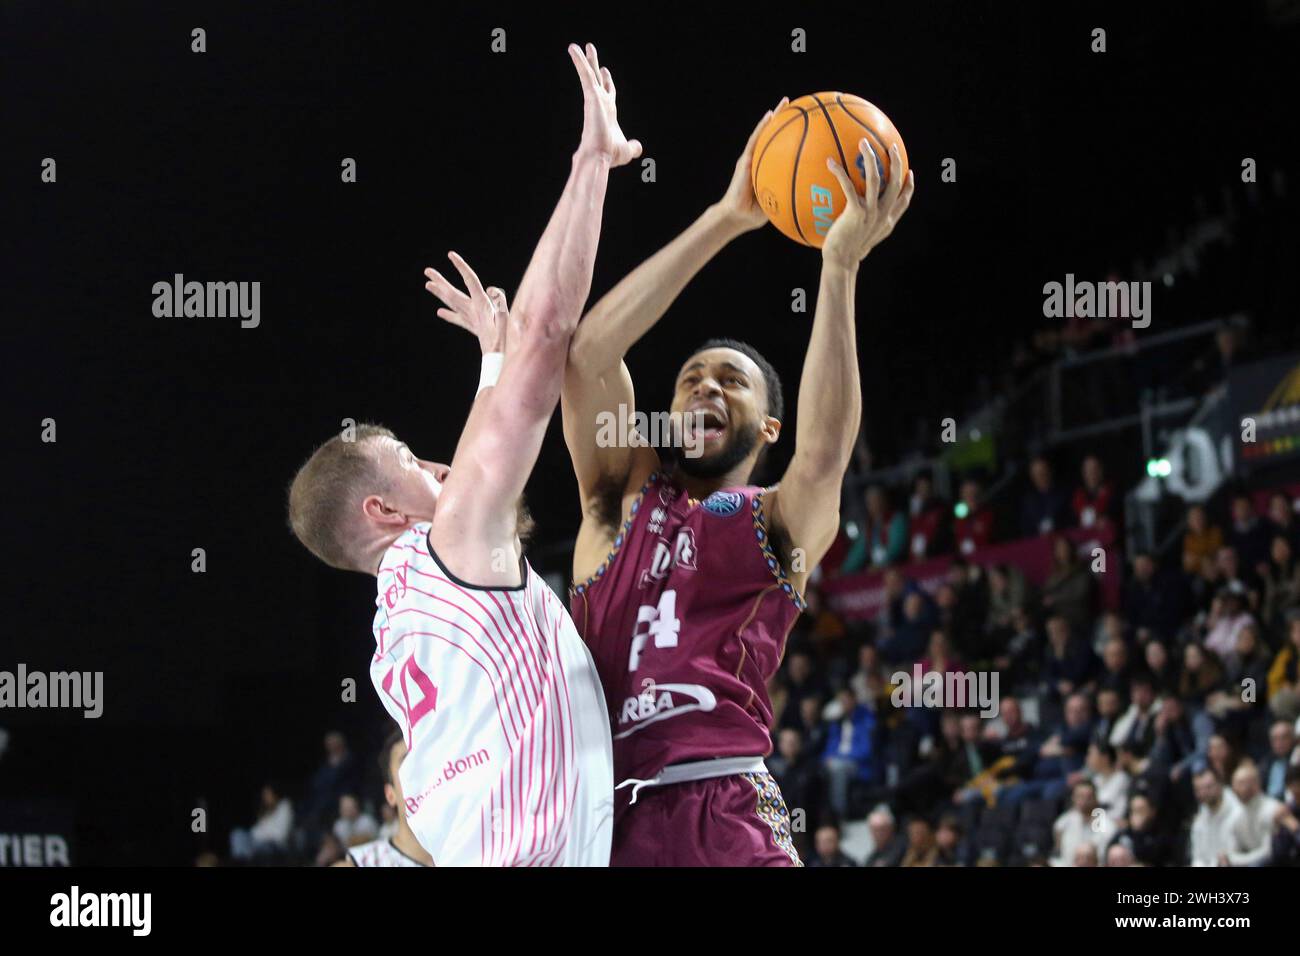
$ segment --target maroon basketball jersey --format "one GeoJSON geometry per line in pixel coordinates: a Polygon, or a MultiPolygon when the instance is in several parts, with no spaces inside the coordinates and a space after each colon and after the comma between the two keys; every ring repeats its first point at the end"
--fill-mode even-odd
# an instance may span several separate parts
{"type": "Polygon", "coordinates": [[[604,564],[587,580],[571,589],[571,616],[596,661],[612,723],[615,781],[652,778],[665,766],[717,757],[766,756],[770,751],[771,704],[765,686],[780,664],[786,638],[803,605],[778,560],[761,511],[764,488],[746,487],[719,490],[702,501],[692,499],[665,474],[653,474],[642,489],[604,564]]]}

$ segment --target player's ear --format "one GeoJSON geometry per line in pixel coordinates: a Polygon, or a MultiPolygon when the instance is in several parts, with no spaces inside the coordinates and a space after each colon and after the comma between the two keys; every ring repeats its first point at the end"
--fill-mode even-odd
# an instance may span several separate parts
{"type": "Polygon", "coordinates": [[[367,519],[377,524],[397,526],[407,524],[407,516],[401,512],[389,507],[379,495],[369,495],[362,502],[362,512],[367,519]]]}
{"type": "Polygon", "coordinates": [[[760,435],[767,444],[775,444],[778,440],[781,428],[781,423],[777,418],[770,416],[764,416],[760,430],[760,435]]]}
{"type": "Polygon", "coordinates": [[[384,796],[387,804],[395,809],[399,809],[397,794],[395,788],[390,784],[384,784],[384,796]]]}

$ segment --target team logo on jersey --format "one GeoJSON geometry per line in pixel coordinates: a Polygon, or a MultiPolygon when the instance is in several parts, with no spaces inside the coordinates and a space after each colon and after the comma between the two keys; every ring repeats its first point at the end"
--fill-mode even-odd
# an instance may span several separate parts
{"type": "Polygon", "coordinates": [[[654,507],[650,514],[647,530],[650,534],[660,534],[667,517],[667,511],[661,507],[654,507]]]}
{"type": "Polygon", "coordinates": [[[705,686],[690,684],[655,684],[648,680],[641,693],[625,700],[619,713],[618,723],[620,727],[626,728],[615,734],[613,740],[622,739],[643,728],[661,720],[695,711],[713,711],[717,703],[715,695],[705,686]]]}
{"type": "Polygon", "coordinates": [[[655,551],[649,568],[642,571],[640,587],[644,588],[652,582],[664,579],[674,567],[692,571],[697,569],[697,553],[693,530],[689,528],[682,528],[678,533],[674,544],[671,548],[666,540],[661,538],[656,542],[655,551]]]}
{"type": "Polygon", "coordinates": [[[740,511],[744,498],[743,493],[731,491],[717,491],[710,495],[702,502],[702,506],[707,512],[724,517],[735,514],[740,511]]]}

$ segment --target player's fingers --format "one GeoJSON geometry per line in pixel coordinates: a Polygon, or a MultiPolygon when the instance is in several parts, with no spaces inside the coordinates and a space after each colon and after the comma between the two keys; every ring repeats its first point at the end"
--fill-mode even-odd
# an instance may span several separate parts
{"type": "Polygon", "coordinates": [[[827,158],[827,167],[836,178],[845,196],[846,203],[851,206],[862,206],[862,198],[857,192],[856,187],[842,166],[832,158],[827,158]]]}
{"type": "Polygon", "coordinates": [[[873,210],[877,207],[880,191],[880,173],[875,154],[872,150],[868,139],[864,137],[859,141],[859,150],[862,161],[865,182],[864,201],[865,207],[869,210],[873,210]]]}
{"type": "Polygon", "coordinates": [[[628,144],[630,152],[630,159],[636,159],[642,155],[642,145],[639,140],[633,139],[628,141],[628,144]]]}
{"type": "Polygon", "coordinates": [[[893,217],[896,222],[905,213],[909,206],[914,192],[914,172],[909,170],[906,177],[906,181],[898,198],[893,208],[893,217]]]}
{"type": "Polygon", "coordinates": [[[486,293],[479,279],[476,274],[464,259],[455,252],[448,252],[448,257],[463,279],[471,298],[478,298],[485,297],[486,293]]]}
{"type": "Polygon", "coordinates": [[[425,288],[453,308],[462,303],[468,303],[468,297],[449,282],[442,275],[432,268],[427,268],[424,273],[429,280],[425,288]]]}
{"type": "Polygon", "coordinates": [[[590,91],[594,83],[589,62],[579,46],[575,44],[569,44],[568,51],[576,69],[585,95],[590,91]]]}
{"type": "Polygon", "coordinates": [[[593,43],[586,43],[586,56],[594,76],[600,77],[600,68],[597,51],[593,43]]]}
{"type": "Polygon", "coordinates": [[[616,99],[616,88],[612,79],[612,75],[607,68],[602,67],[600,73],[601,78],[604,89],[610,94],[611,98],[616,99]]]}
{"type": "Polygon", "coordinates": [[[507,301],[504,291],[498,287],[488,287],[486,292],[495,309],[501,312],[508,312],[507,301]]]}
{"type": "Polygon", "coordinates": [[[900,174],[903,165],[900,149],[896,143],[889,148],[889,160],[890,178],[886,185],[883,200],[886,209],[893,210],[897,205],[898,200],[904,187],[906,177],[900,174]]]}

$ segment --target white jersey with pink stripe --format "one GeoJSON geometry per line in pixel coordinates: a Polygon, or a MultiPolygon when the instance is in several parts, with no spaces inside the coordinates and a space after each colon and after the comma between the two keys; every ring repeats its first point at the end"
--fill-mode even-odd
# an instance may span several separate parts
{"type": "Polygon", "coordinates": [[[607,866],[612,832],[613,776],[611,734],[604,699],[592,658],[557,594],[521,559],[522,586],[514,588],[485,588],[466,583],[446,570],[430,547],[427,522],[406,531],[386,553],[379,569],[372,681],[384,705],[402,729],[409,749],[399,771],[409,826],[438,866],[607,866]]]}
{"type": "Polygon", "coordinates": [[[382,838],[349,848],[348,855],[355,867],[387,867],[400,868],[423,867],[423,864],[403,853],[387,838],[382,838]]]}

